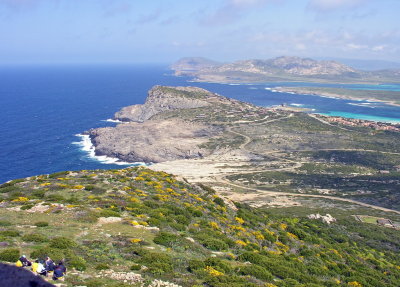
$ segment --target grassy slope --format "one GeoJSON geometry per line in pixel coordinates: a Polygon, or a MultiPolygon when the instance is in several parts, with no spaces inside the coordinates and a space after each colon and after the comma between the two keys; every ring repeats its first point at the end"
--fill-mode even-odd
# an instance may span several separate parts
{"type": "Polygon", "coordinates": [[[257,210],[242,205],[225,203],[210,189],[204,186],[189,185],[165,173],[155,172],[141,167],[120,170],[67,172],[33,177],[3,184],[0,189],[3,200],[0,212],[0,241],[7,242],[9,246],[0,248],[0,258],[14,260],[12,256],[5,257],[5,252],[13,248],[32,257],[50,255],[55,259],[66,258],[67,266],[87,271],[70,274],[65,282],[69,285],[104,286],[124,286],[122,282],[108,277],[105,272],[100,278],[94,278],[102,267],[128,273],[131,266],[149,282],[157,278],[184,286],[207,284],[215,286],[400,286],[400,260],[397,255],[400,248],[400,232],[353,221],[340,220],[332,225],[327,225],[317,220],[272,214],[265,210],[257,210]],[[98,225],[98,217],[121,217],[119,222],[98,225]],[[43,212],[28,212],[36,209],[39,203],[46,205],[43,212]],[[32,227],[39,221],[49,222],[47,227],[32,227]],[[53,240],[61,235],[62,239],[53,240]]]}

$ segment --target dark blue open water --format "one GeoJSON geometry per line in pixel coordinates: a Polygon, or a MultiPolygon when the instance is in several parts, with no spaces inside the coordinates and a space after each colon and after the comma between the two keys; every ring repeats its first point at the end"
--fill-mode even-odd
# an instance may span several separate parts
{"type": "MultiPolygon", "coordinates": [[[[400,108],[374,103],[332,99],[306,95],[296,95],[272,92],[269,88],[294,85],[289,83],[274,83],[255,85],[234,85],[199,83],[187,83],[187,79],[168,76],[169,71],[163,66],[78,66],[48,67],[0,67],[0,183],[12,179],[65,170],[72,170],[121,167],[114,164],[105,164],[87,155],[77,143],[81,139],[75,135],[91,128],[115,124],[103,121],[111,118],[116,111],[125,106],[144,102],[148,90],[154,85],[196,85],[226,96],[264,106],[278,105],[283,103],[312,108],[321,113],[341,113],[357,117],[382,118],[400,121],[400,108]]],[[[352,88],[399,90],[398,84],[388,86],[356,86],[352,88]]]]}

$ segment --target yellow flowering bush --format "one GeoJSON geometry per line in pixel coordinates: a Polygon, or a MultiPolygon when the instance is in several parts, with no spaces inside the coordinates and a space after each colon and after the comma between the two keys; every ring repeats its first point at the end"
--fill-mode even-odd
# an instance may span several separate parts
{"type": "Polygon", "coordinates": [[[209,222],[210,227],[212,227],[214,229],[219,229],[220,228],[218,224],[219,223],[213,222],[209,222]]]}
{"type": "Polygon", "coordinates": [[[254,231],[249,234],[252,235],[257,239],[260,240],[264,240],[265,238],[260,231],[254,231]]]}
{"type": "Polygon", "coordinates": [[[293,239],[298,240],[298,238],[295,234],[288,232],[287,231],[287,236],[293,239]]]}
{"type": "Polygon", "coordinates": [[[27,197],[19,197],[13,200],[11,201],[16,202],[25,202],[29,200],[27,197]]]}
{"type": "Polygon", "coordinates": [[[136,203],[140,202],[140,200],[134,197],[130,197],[129,200],[132,202],[136,203]]]}
{"type": "Polygon", "coordinates": [[[244,224],[245,223],[244,219],[243,219],[239,217],[235,217],[235,220],[240,224],[244,224]]]}
{"type": "Polygon", "coordinates": [[[244,247],[245,246],[247,246],[247,243],[241,240],[236,240],[235,242],[236,244],[244,247]]]}
{"type": "Polygon", "coordinates": [[[220,276],[224,275],[224,273],[217,270],[210,266],[206,266],[206,268],[204,270],[208,272],[209,275],[214,276],[220,276]]]}
{"type": "Polygon", "coordinates": [[[353,282],[348,282],[348,286],[357,287],[362,287],[362,286],[359,282],[355,281],[351,281],[353,282]]]}

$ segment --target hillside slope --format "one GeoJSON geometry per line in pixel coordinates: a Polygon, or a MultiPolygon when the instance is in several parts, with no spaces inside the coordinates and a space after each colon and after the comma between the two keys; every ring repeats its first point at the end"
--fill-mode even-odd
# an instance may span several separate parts
{"type": "Polygon", "coordinates": [[[295,286],[400,286],[400,259],[398,255],[400,248],[400,232],[350,220],[340,220],[328,224],[316,219],[285,217],[270,214],[268,210],[256,209],[218,197],[211,188],[201,185],[191,185],[163,172],[157,172],[141,167],[135,167],[119,170],[105,170],[70,172],[63,172],[17,180],[1,185],[0,234],[2,243],[0,247],[0,260],[14,262],[22,252],[32,258],[49,256],[56,260],[65,258],[69,272],[65,283],[69,286],[272,286],[284,287],[295,286]]]}

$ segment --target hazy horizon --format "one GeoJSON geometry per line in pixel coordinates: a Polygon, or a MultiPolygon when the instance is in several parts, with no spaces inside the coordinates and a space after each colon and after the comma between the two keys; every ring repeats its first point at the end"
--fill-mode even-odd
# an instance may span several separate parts
{"type": "Polygon", "coordinates": [[[129,64],[152,63],[169,64],[183,57],[198,56],[220,61],[230,61],[255,58],[264,59],[282,56],[297,56],[301,57],[335,59],[378,60],[398,63],[400,58],[400,30],[398,26],[397,12],[400,8],[400,1],[390,0],[301,0],[297,1],[279,0],[221,0],[187,1],[179,0],[166,2],[159,0],[150,1],[104,0],[73,1],[61,0],[0,0],[0,30],[2,37],[0,48],[0,65],[35,64],[129,64]]]}

